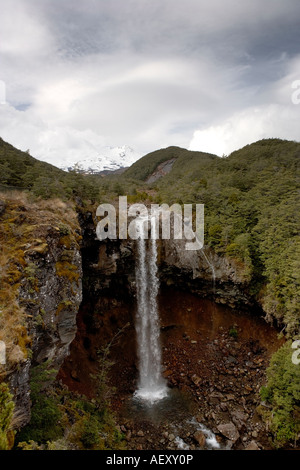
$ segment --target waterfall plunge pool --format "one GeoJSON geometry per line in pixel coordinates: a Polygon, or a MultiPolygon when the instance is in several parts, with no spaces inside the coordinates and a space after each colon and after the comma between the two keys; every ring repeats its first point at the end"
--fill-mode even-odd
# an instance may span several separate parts
{"type": "Polygon", "coordinates": [[[162,431],[162,435],[170,439],[174,446],[179,450],[188,450],[196,447],[192,437],[200,430],[205,438],[205,444],[200,447],[204,450],[220,450],[226,448],[217,439],[214,433],[203,424],[197,421],[195,417],[196,407],[188,393],[175,389],[168,388],[165,396],[155,400],[148,400],[135,394],[131,397],[128,397],[124,404],[120,414],[121,419],[125,422],[134,422],[135,427],[143,429],[148,428],[156,429],[158,434],[162,431]],[[191,447],[191,439],[193,443],[191,447]]]}

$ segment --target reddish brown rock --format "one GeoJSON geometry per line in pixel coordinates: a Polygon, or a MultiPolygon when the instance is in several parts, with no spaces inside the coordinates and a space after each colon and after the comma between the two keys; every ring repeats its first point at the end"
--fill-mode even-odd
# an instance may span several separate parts
{"type": "Polygon", "coordinates": [[[197,431],[193,436],[195,440],[199,445],[202,448],[204,448],[206,443],[206,438],[203,432],[201,431],[197,431]]]}

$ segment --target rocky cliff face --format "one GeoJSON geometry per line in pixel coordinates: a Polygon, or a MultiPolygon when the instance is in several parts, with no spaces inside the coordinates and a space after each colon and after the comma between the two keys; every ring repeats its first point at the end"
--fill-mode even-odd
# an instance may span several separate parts
{"type": "MultiPolygon", "coordinates": [[[[247,277],[245,275],[244,268],[228,258],[219,256],[206,246],[202,250],[192,251],[185,250],[185,240],[158,240],[158,253],[159,275],[161,284],[169,286],[174,285],[183,290],[191,292],[203,297],[209,297],[220,303],[232,306],[252,305],[254,301],[249,293],[247,277]]],[[[114,291],[116,296],[121,295],[135,295],[135,267],[136,245],[135,240],[110,240],[98,241],[90,217],[89,236],[83,240],[83,257],[84,269],[88,282],[87,288],[91,295],[99,295],[107,290],[114,291]]]]}
{"type": "Polygon", "coordinates": [[[195,251],[186,251],[184,240],[165,240],[160,242],[160,280],[167,285],[175,285],[183,290],[191,292],[203,297],[213,298],[214,301],[225,304],[232,307],[253,304],[253,300],[249,294],[248,283],[243,267],[228,258],[216,254],[207,246],[195,251]]]}
{"type": "Polygon", "coordinates": [[[75,213],[69,205],[56,201],[48,205],[44,202],[32,204],[20,196],[16,198],[6,197],[5,208],[1,213],[2,285],[1,305],[2,309],[1,326],[1,339],[6,345],[6,364],[2,366],[1,374],[9,383],[14,396],[15,406],[15,417],[18,427],[24,426],[30,419],[30,372],[32,367],[45,363],[46,368],[59,370],[76,332],[76,317],[82,297],[82,287],[81,283],[82,273],[80,247],[80,230],[75,213]],[[11,315],[15,316],[13,322],[11,315]]]}

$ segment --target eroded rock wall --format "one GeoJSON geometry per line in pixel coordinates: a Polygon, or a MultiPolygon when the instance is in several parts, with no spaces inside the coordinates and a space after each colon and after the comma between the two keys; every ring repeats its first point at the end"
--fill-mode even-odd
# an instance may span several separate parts
{"type": "Polygon", "coordinates": [[[59,201],[50,203],[31,203],[25,198],[8,196],[4,203],[0,221],[1,229],[1,282],[1,340],[6,343],[6,364],[1,366],[1,375],[9,384],[15,400],[15,424],[20,428],[30,421],[30,390],[31,368],[44,363],[45,368],[58,371],[76,334],[76,317],[82,298],[82,268],[80,246],[81,236],[76,214],[72,207],[59,201]]]}
{"type": "Polygon", "coordinates": [[[219,303],[225,304],[232,307],[246,305],[252,305],[254,302],[249,292],[249,286],[248,281],[244,274],[244,268],[228,258],[218,255],[211,250],[207,245],[201,249],[192,251],[185,250],[185,240],[164,240],[160,242],[160,280],[167,285],[175,285],[182,289],[196,294],[202,297],[208,297],[219,303]]]}

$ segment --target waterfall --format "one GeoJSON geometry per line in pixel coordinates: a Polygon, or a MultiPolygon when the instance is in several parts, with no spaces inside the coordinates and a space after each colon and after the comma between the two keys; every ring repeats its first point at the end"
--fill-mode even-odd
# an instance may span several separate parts
{"type": "Polygon", "coordinates": [[[215,271],[213,264],[209,261],[205,253],[204,249],[202,249],[201,252],[210,268],[212,272],[213,289],[213,293],[215,296],[215,282],[216,278],[215,271]]]}
{"type": "Polygon", "coordinates": [[[157,247],[155,235],[155,216],[149,219],[140,217],[136,222],[136,227],[138,236],[137,243],[136,275],[137,297],[136,331],[137,337],[137,348],[139,363],[139,378],[138,389],[135,393],[136,397],[152,402],[161,399],[167,395],[167,387],[162,376],[161,363],[160,331],[157,298],[159,287],[159,281],[157,275],[157,247]],[[150,219],[151,225],[151,238],[148,243],[145,236],[148,232],[148,223],[150,219]]]}

